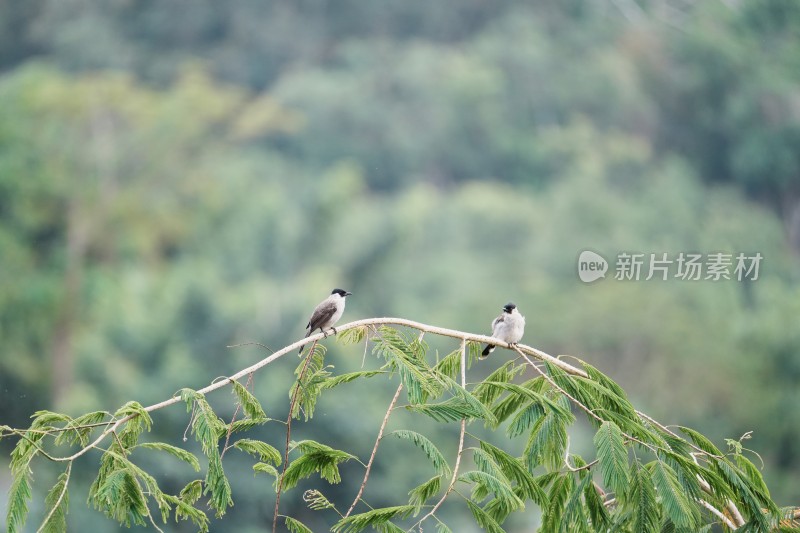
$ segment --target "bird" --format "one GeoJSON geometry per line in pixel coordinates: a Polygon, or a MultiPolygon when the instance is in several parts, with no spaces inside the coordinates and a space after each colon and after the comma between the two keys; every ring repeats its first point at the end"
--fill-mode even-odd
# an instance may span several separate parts
{"type": "MultiPolygon", "coordinates": [[[[514,303],[510,302],[503,307],[500,315],[493,320],[492,325],[492,337],[493,337],[511,344],[515,344],[519,342],[523,336],[525,325],[525,317],[521,315],[514,303]]],[[[486,357],[495,349],[495,345],[487,344],[482,353],[482,357],[486,357]]]]}
{"type": "MultiPolygon", "coordinates": [[[[306,327],[307,331],[304,338],[310,336],[314,331],[318,329],[327,337],[326,329],[331,328],[336,335],[336,330],[334,326],[341,317],[345,308],[345,298],[353,293],[337,288],[335,288],[328,297],[317,305],[312,314],[306,327]]],[[[304,347],[303,345],[298,353],[302,354],[304,347]]]]}

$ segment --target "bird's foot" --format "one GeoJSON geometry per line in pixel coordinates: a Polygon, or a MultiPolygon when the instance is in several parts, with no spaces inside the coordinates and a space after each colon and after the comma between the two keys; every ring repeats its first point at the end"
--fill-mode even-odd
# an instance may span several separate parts
{"type": "Polygon", "coordinates": [[[331,327],[332,330],[334,335],[338,335],[338,333],[335,327],[331,327]]]}

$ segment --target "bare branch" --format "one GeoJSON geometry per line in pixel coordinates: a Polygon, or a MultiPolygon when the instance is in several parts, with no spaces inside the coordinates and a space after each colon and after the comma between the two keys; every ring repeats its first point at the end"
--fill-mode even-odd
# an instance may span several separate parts
{"type": "Polygon", "coordinates": [[[359,490],[355,498],[350,507],[344,516],[344,518],[349,516],[361,498],[367,482],[376,453],[390,415],[396,403],[403,388],[402,382],[398,387],[394,396],[388,408],[381,424],[377,438],[367,465],[365,474],[359,490]]]}

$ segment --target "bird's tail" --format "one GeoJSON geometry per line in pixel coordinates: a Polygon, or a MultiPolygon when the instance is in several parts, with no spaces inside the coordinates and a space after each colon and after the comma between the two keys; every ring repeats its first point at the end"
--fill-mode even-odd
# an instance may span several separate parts
{"type": "MultiPolygon", "coordinates": [[[[306,346],[307,345],[302,345],[304,346],[301,346],[298,352],[298,356],[301,356],[306,346]]],[[[312,331],[310,328],[305,335],[304,338],[308,338],[310,335],[312,331]]]]}
{"type": "Polygon", "coordinates": [[[490,344],[487,344],[482,353],[482,357],[485,357],[489,355],[495,348],[495,346],[490,344]]]}

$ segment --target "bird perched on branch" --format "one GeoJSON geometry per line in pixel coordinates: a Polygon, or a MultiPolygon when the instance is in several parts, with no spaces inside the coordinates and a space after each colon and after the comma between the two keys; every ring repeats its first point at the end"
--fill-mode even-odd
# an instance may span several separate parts
{"type": "MultiPolygon", "coordinates": [[[[326,329],[331,328],[336,335],[336,330],[334,326],[340,319],[345,308],[345,298],[353,293],[337,288],[332,291],[330,295],[315,308],[306,327],[307,331],[304,338],[306,338],[318,329],[327,337],[326,329]]],[[[305,346],[303,346],[298,353],[302,354],[305,346]]]]}
{"type": "MultiPolygon", "coordinates": [[[[492,325],[492,337],[496,338],[510,344],[515,344],[519,342],[524,334],[525,322],[525,317],[519,313],[518,309],[514,303],[508,303],[502,308],[503,310],[500,315],[493,320],[492,325]]],[[[482,353],[482,357],[488,356],[496,347],[491,344],[487,344],[482,353]]]]}

